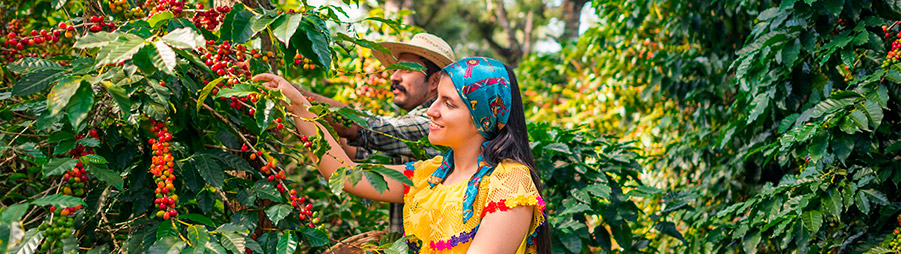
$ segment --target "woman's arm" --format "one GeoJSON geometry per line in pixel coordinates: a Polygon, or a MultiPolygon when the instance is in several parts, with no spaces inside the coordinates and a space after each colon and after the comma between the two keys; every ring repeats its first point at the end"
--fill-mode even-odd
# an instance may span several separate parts
{"type": "MultiPolygon", "coordinates": [[[[285,96],[292,101],[287,110],[293,113],[296,126],[301,135],[315,136],[318,130],[322,130],[324,140],[326,140],[330,148],[326,154],[320,160],[317,168],[322,176],[328,178],[342,167],[357,167],[357,163],[353,162],[335,138],[318,122],[303,120],[317,117],[306,109],[312,104],[292,85],[280,76],[266,73],[254,76],[253,81],[269,81],[264,85],[270,89],[280,89],[285,96]]],[[[369,199],[397,203],[403,203],[403,184],[391,178],[385,178],[389,188],[383,193],[379,193],[367,180],[361,180],[355,186],[345,179],[344,190],[350,194],[369,199]]],[[[402,173],[404,169],[404,165],[386,165],[384,166],[402,173]]],[[[315,155],[310,152],[308,154],[315,159],[315,155]]]]}
{"type": "Polygon", "coordinates": [[[533,207],[529,206],[521,206],[502,211],[490,213],[483,217],[477,233],[467,253],[515,253],[522,242],[525,238],[532,219],[533,207]]]}

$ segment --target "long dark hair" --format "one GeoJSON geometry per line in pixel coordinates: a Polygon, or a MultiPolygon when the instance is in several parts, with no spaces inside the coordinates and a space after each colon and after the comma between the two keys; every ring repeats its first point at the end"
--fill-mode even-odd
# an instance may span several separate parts
{"type": "MultiPolygon", "coordinates": [[[[511,92],[511,97],[510,114],[507,124],[502,128],[494,139],[490,140],[482,153],[484,161],[494,166],[505,159],[511,159],[529,167],[531,178],[536,187],[540,196],[543,192],[543,188],[537,171],[535,167],[534,158],[529,145],[527,128],[525,120],[523,104],[517,80],[511,68],[505,65],[510,78],[511,92]]],[[[550,228],[546,222],[538,227],[538,234],[534,242],[537,248],[538,254],[547,254],[551,252],[550,228]]]]}

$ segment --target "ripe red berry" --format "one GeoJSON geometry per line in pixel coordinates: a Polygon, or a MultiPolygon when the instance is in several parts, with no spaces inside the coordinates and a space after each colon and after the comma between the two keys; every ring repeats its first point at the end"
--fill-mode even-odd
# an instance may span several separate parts
{"type": "Polygon", "coordinates": [[[243,144],[241,148],[242,153],[243,152],[246,152],[248,150],[248,146],[245,144],[243,144]]]}

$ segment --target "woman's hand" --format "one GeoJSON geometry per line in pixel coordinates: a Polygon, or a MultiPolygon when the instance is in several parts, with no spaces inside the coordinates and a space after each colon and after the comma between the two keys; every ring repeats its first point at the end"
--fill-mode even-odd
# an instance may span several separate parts
{"type": "Polygon", "coordinates": [[[265,73],[256,75],[251,79],[254,81],[268,81],[263,85],[270,89],[274,89],[281,90],[282,94],[284,95],[291,101],[292,107],[296,107],[301,109],[305,109],[310,103],[302,93],[292,84],[280,76],[268,73],[265,73]]]}

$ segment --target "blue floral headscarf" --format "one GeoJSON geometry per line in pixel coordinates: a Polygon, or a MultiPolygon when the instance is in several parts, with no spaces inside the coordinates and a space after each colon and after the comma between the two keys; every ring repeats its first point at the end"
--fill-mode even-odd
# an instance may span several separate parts
{"type": "MultiPolygon", "coordinates": [[[[464,58],[442,69],[448,73],[460,97],[469,110],[473,121],[480,134],[489,141],[495,138],[499,132],[506,124],[510,116],[511,93],[510,79],[506,67],[499,61],[483,57],[464,58]]],[[[478,191],[478,186],[483,176],[490,174],[495,168],[486,164],[480,154],[477,161],[479,168],[469,181],[464,193],[463,210],[463,221],[465,222],[472,217],[473,213],[472,207],[478,191]]],[[[432,174],[428,180],[430,187],[434,187],[444,179],[453,169],[453,150],[449,149],[443,156],[443,160],[438,169],[432,174]]],[[[486,146],[488,141],[482,143],[483,150],[486,146]]]]}

